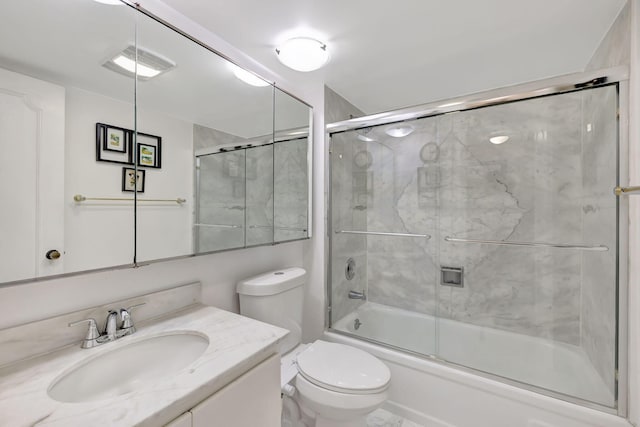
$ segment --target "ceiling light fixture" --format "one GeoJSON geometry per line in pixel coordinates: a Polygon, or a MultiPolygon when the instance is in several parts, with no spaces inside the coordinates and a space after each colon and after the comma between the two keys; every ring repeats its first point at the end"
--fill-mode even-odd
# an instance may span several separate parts
{"type": "Polygon", "coordinates": [[[252,86],[261,87],[269,86],[271,84],[254,74],[234,64],[230,64],[230,66],[235,76],[235,77],[248,84],[252,86]]]}
{"type": "Polygon", "coordinates": [[[399,138],[407,136],[413,132],[414,130],[413,126],[407,125],[399,125],[391,127],[390,127],[385,130],[385,133],[390,136],[395,138],[399,138]]]}
{"type": "Polygon", "coordinates": [[[281,46],[276,49],[276,53],[281,63],[288,67],[297,71],[306,72],[317,70],[326,64],[329,58],[329,54],[326,44],[314,39],[305,37],[296,37],[285,41],[281,46]]]}
{"type": "Polygon", "coordinates": [[[492,144],[498,145],[503,143],[509,140],[510,137],[506,135],[498,135],[496,136],[490,137],[489,140],[492,144]]]}
{"type": "Polygon", "coordinates": [[[139,80],[148,80],[168,71],[176,66],[176,63],[168,59],[144,49],[138,48],[136,53],[136,48],[130,45],[124,50],[104,63],[103,66],[111,70],[130,77],[136,76],[139,80]]]}

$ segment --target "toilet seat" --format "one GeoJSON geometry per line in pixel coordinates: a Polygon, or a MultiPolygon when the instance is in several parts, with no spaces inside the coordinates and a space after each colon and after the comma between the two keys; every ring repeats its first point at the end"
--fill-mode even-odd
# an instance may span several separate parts
{"type": "Polygon", "coordinates": [[[384,391],[388,386],[390,379],[390,371],[380,360],[362,350],[345,345],[317,340],[297,356],[298,373],[308,381],[319,387],[339,393],[352,394],[375,394],[384,391]]]}

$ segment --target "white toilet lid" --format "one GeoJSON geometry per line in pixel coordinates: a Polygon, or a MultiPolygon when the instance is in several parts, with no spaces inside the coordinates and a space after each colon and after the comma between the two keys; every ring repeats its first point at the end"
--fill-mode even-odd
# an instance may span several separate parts
{"type": "Polygon", "coordinates": [[[386,389],[390,380],[390,371],[380,360],[362,350],[345,345],[318,340],[297,356],[297,363],[299,372],[304,378],[320,387],[339,392],[353,394],[371,394],[380,392],[386,389]]]}

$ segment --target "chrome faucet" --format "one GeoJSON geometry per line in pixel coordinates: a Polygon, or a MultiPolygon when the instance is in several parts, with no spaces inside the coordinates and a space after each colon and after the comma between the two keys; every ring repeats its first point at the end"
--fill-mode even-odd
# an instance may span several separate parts
{"type": "Polygon", "coordinates": [[[95,319],[91,318],[69,323],[69,327],[75,326],[84,323],[88,323],[89,325],[87,333],[81,344],[81,348],[92,348],[117,339],[126,335],[133,334],[136,330],[130,312],[134,309],[146,304],[142,303],[130,307],[126,309],[121,307],[120,312],[121,324],[118,328],[118,311],[113,310],[109,310],[105,323],[104,331],[99,333],[95,319]]]}
{"type": "Polygon", "coordinates": [[[118,312],[111,309],[108,313],[105,324],[105,327],[101,337],[97,338],[100,340],[102,338],[105,342],[109,341],[113,341],[118,338],[117,322],[118,318],[118,312]]]}

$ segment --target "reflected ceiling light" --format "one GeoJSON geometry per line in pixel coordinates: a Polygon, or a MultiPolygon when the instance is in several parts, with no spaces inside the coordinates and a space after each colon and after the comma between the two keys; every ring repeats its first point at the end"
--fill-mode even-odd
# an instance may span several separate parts
{"type": "Polygon", "coordinates": [[[496,136],[490,137],[489,140],[492,144],[498,145],[503,143],[509,140],[510,137],[506,135],[498,135],[496,136]]]}
{"type": "Polygon", "coordinates": [[[372,134],[371,133],[373,129],[372,127],[368,127],[362,129],[356,130],[357,138],[362,141],[365,142],[372,142],[376,141],[375,139],[368,135],[372,134]]]}
{"type": "Polygon", "coordinates": [[[138,47],[137,52],[135,46],[128,46],[126,49],[104,63],[103,66],[113,71],[132,77],[136,76],[140,80],[148,80],[168,71],[176,66],[175,62],[144,49],[138,47]]]}
{"type": "Polygon", "coordinates": [[[252,73],[234,64],[229,64],[235,76],[242,81],[250,85],[258,87],[263,87],[271,85],[266,81],[252,73]]]}
{"type": "Polygon", "coordinates": [[[399,138],[404,137],[410,134],[414,131],[413,127],[409,125],[398,125],[396,126],[390,127],[385,130],[386,134],[392,137],[399,138]]]}
{"type": "Polygon", "coordinates": [[[285,41],[281,46],[276,49],[276,53],[281,63],[288,67],[297,71],[306,72],[317,70],[326,64],[329,58],[326,44],[312,38],[300,37],[296,37],[285,41]]]}
{"type": "Polygon", "coordinates": [[[109,5],[122,5],[123,3],[119,0],[93,0],[96,2],[109,5]]]}

